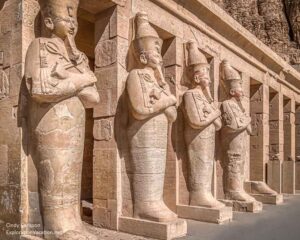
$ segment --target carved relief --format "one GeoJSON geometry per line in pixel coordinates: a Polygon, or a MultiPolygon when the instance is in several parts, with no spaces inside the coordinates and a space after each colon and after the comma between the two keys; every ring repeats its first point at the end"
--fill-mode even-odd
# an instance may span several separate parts
{"type": "Polygon", "coordinates": [[[184,101],[185,123],[185,132],[184,132],[186,144],[188,148],[188,154],[191,172],[189,176],[190,194],[190,205],[201,206],[215,208],[224,207],[224,204],[216,200],[213,196],[211,190],[213,171],[215,147],[215,132],[221,128],[221,113],[214,103],[211,95],[209,86],[211,81],[209,71],[210,67],[205,56],[199,50],[196,42],[192,41],[187,43],[188,55],[188,64],[191,69],[192,75],[190,81],[190,88],[183,96],[184,101]]]}
{"type": "Polygon", "coordinates": [[[136,15],[135,21],[136,29],[134,44],[134,49],[140,66],[132,70],[127,78],[126,89],[128,97],[129,113],[129,123],[127,132],[130,148],[132,169],[133,173],[133,187],[134,217],[139,218],[162,222],[168,222],[176,219],[177,215],[170,210],[165,204],[163,200],[163,191],[166,161],[168,130],[168,124],[174,122],[177,116],[176,105],[177,99],[171,94],[168,86],[162,73],[161,65],[162,61],[161,50],[162,42],[157,33],[151,26],[148,21],[147,13],[141,12],[136,15]]]}
{"type": "Polygon", "coordinates": [[[93,135],[95,139],[95,140],[102,141],[100,140],[110,141],[108,140],[112,139],[113,133],[113,126],[110,120],[106,119],[103,119],[99,120],[95,120],[94,124],[94,128],[93,135]]]}
{"type": "Polygon", "coordinates": [[[3,69],[4,59],[4,51],[0,52],[0,100],[1,100],[9,96],[9,81],[8,77],[3,69]]]}
{"type": "Polygon", "coordinates": [[[38,172],[41,213],[43,217],[43,230],[51,233],[43,235],[45,239],[71,239],[75,238],[94,239],[95,237],[86,231],[81,221],[80,214],[80,192],[85,123],[85,108],[90,108],[99,102],[99,96],[95,86],[96,78],[89,67],[87,57],[77,49],[74,39],[77,31],[77,15],[78,1],[40,0],[41,11],[46,28],[52,33],[50,38],[37,38],[29,46],[25,62],[25,75],[27,88],[31,96],[29,110],[29,123],[32,133],[32,146],[30,151],[38,172]]]}

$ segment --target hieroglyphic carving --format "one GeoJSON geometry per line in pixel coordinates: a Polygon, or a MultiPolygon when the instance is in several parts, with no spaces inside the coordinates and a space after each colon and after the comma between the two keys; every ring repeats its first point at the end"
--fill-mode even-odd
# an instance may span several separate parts
{"type": "Polygon", "coordinates": [[[157,33],[148,22],[148,17],[146,13],[141,12],[136,15],[135,21],[136,27],[136,31],[134,43],[134,48],[140,67],[136,66],[130,73],[127,79],[126,91],[128,95],[129,115],[129,123],[127,132],[130,148],[133,176],[133,189],[134,217],[139,218],[162,222],[168,222],[176,219],[177,215],[170,210],[165,204],[163,200],[163,191],[166,161],[168,132],[168,125],[176,120],[177,112],[175,105],[177,101],[175,97],[171,94],[168,86],[162,73],[161,65],[162,61],[161,50],[162,42],[157,33]]]}
{"type": "Polygon", "coordinates": [[[9,93],[9,81],[8,77],[3,69],[4,59],[4,51],[0,52],[0,100],[5,98],[8,97],[9,93]]]}
{"type": "Polygon", "coordinates": [[[68,0],[64,1],[54,0],[39,0],[45,27],[52,33],[51,38],[37,38],[29,46],[25,62],[25,72],[26,84],[31,97],[29,105],[29,123],[32,134],[30,153],[38,171],[39,188],[41,211],[43,218],[43,228],[48,234],[44,234],[44,239],[71,239],[75,238],[90,239],[96,238],[83,227],[80,216],[80,192],[85,123],[85,108],[90,108],[99,102],[99,96],[95,86],[96,78],[89,66],[87,57],[77,49],[74,40],[77,30],[77,16],[78,0],[68,0]]]}
{"type": "Polygon", "coordinates": [[[188,57],[188,64],[192,72],[190,88],[183,96],[184,101],[185,123],[185,140],[188,148],[188,152],[190,167],[189,181],[190,189],[190,205],[214,208],[224,207],[224,204],[218,201],[213,197],[211,188],[212,184],[215,146],[215,132],[221,128],[221,112],[214,103],[211,95],[209,86],[211,81],[209,71],[210,67],[205,56],[199,50],[196,41],[191,41],[187,43],[188,57]]]}

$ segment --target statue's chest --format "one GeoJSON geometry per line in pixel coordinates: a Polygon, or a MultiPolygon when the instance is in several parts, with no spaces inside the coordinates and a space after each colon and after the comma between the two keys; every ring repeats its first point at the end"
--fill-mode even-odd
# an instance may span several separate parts
{"type": "Polygon", "coordinates": [[[193,96],[196,107],[201,121],[205,121],[209,116],[211,114],[216,110],[210,102],[208,102],[206,98],[200,94],[198,93],[193,93],[193,96]]]}

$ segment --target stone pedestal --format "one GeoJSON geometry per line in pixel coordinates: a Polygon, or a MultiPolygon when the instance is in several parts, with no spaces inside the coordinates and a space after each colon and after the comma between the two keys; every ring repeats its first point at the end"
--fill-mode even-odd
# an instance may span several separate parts
{"type": "Polygon", "coordinates": [[[258,201],[264,204],[270,204],[277,205],[283,203],[283,196],[282,194],[274,195],[258,194],[251,194],[251,196],[255,198],[258,201]]]}
{"type": "Polygon", "coordinates": [[[291,194],[295,194],[295,161],[284,161],[282,164],[282,192],[284,193],[291,194]]]}
{"type": "Polygon", "coordinates": [[[22,240],[42,240],[44,239],[39,237],[28,235],[23,235],[19,238],[22,240]]]}
{"type": "Polygon", "coordinates": [[[262,211],[262,207],[263,207],[262,203],[257,201],[251,202],[240,201],[234,200],[223,200],[223,199],[219,201],[223,202],[226,206],[231,207],[232,207],[233,211],[244,212],[248,212],[257,213],[262,211]]]}
{"type": "Polygon", "coordinates": [[[187,224],[185,220],[181,219],[171,222],[163,223],[159,222],[155,222],[146,220],[127,217],[119,217],[119,229],[120,231],[136,235],[153,238],[158,239],[167,240],[185,236],[187,233],[187,224]]]}
{"type": "Polygon", "coordinates": [[[295,176],[296,174],[295,179],[296,177],[295,183],[296,181],[295,185],[296,191],[299,191],[300,189],[300,161],[296,161],[298,162],[295,162],[295,176]]]}
{"type": "Polygon", "coordinates": [[[206,222],[221,224],[232,221],[233,214],[232,213],[232,208],[230,207],[225,207],[217,209],[218,208],[210,208],[193,206],[183,205],[177,205],[177,213],[179,217],[186,219],[190,219],[199,221],[206,222]]]}

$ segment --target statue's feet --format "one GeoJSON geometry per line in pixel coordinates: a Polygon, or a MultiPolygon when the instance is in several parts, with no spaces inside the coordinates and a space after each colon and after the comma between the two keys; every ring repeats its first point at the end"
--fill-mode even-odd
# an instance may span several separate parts
{"type": "Polygon", "coordinates": [[[252,202],[256,201],[254,197],[251,196],[243,190],[240,191],[233,192],[229,192],[225,194],[226,199],[239,201],[252,202]]]}
{"type": "Polygon", "coordinates": [[[225,205],[213,197],[213,195],[209,192],[210,193],[196,192],[192,192],[190,198],[190,205],[193,206],[198,206],[210,208],[221,208],[225,207],[225,205]]]}
{"type": "Polygon", "coordinates": [[[137,218],[145,219],[158,222],[169,222],[173,221],[177,219],[177,215],[168,208],[162,200],[161,201],[149,202],[143,202],[135,203],[134,213],[134,217],[137,218]]]}
{"type": "Polygon", "coordinates": [[[278,193],[270,188],[265,182],[261,181],[252,181],[251,184],[251,189],[253,193],[263,194],[270,195],[277,195],[278,193]]]}

